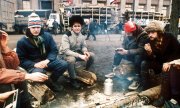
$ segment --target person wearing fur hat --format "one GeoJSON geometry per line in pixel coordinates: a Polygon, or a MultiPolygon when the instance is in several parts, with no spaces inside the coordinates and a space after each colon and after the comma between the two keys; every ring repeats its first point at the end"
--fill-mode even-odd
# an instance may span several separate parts
{"type": "Polygon", "coordinates": [[[45,83],[49,88],[56,92],[58,92],[62,91],[63,87],[62,86],[57,84],[57,81],[60,75],[61,76],[67,69],[68,65],[66,61],[62,60],[57,58],[58,52],[57,46],[54,40],[50,34],[46,32],[44,32],[41,26],[41,22],[40,18],[37,14],[33,13],[28,16],[29,17],[28,22],[28,27],[26,31],[26,36],[22,37],[17,43],[17,53],[20,60],[20,66],[26,70],[30,73],[39,72],[46,74],[47,70],[48,71],[52,72],[52,75],[50,77],[45,83]]]}
{"type": "Polygon", "coordinates": [[[93,64],[94,60],[94,53],[88,51],[84,35],[82,35],[81,30],[84,23],[84,21],[82,17],[80,16],[72,16],[69,21],[70,23],[71,31],[69,31],[65,34],[63,35],[60,49],[60,53],[64,55],[65,57],[64,59],[69,63],[68,67],[68,71],[70,75],[72,84],[72,86],[76,88],[76,89],[80,88],[80,84],[77,83],[76,78],[75,65],[76,61],[82,60],[80,61],[86,61],[86,69],[89,69],[92,64],[93,64]]]}
{"type": "Polygon", "coordinates": [[[177,80],[180,75],[175,72],[171,72],[174,70],[172,66],[167,62],[169,62],[173,60],[178,59],[180,54],[180,45],[177,39],[170,33],[168,33],[164,32],[164,26],[162,22],[158,21],[152,21],[145,27],[145,31],[148,33],[149,39],[150,40],[149,43],[145,44],[144,48],[146,51],[147,57],[146,61],[143,62],[144,66],[142,69],[145,69],[142,71],[148,71],[149,68],[153,69],[156,74],[161,73],[162,78],[161,87],[161,96],[157,101],[156,99],[153,103],[154,106],[159,107],[163,105],[165,101],[171,99],[174,94],[174,98],[175,98],[179,97],[178,100],[180,97],[180,91],[179,87],[173,85],[177,85],[179,80],[177,80]]]}
{"type": "Polygon", "coordinates": [[[143,31],[143,29],[138,25],[130,21],[129,21],[125,23],[124,28],[125,32],[125,36],[122,45],[122,47],[116,49],[115,52],[113,64],[113,70],[115,70],[120,63],[122,59],[127,59],[125,60],[131,61],[133,62],[136,68],[135,73],[136,74],[135,77],[134,81],[129,85],[128,89],[132,90],[136,90],[139,86],[140,85],[139,81],[140,79],[139,75],[141,70],[141,63],[144,57],[143,58],[143,53],[144,55],[145,51],[143,47],[147,41],[148,39],[147,33],[143,31]]]}

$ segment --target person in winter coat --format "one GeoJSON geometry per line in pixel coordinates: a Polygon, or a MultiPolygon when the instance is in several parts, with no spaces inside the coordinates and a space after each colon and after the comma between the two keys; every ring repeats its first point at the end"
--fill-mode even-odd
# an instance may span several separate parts
{"type": "Polygon", "coordinates": [[[96,38],[95,33],[97,29],[97,20],[94,20],[94,22],[91,18],[91,21],[88,26],[88,31],[89,31],[87,35],[86,40],[88,40],[90,36],[91,35],[92,35],[94,39],[92,40],[96,41],[96,38]]]}
{"type": "Polygon", "coordinates": [[[53,32],[56,36],[58,33],[58,29],[59,25],[58,22],[54,19],[52,26],[53,24],[53,32]]]}
{"type": "Polygon", "coordinates": [[[84,23],[84,21],[82,17],[80,16],[72,16],[70,19],[70,26],[72,29],[72,30],[67,32],[62,38],[62,43],[60,49],[60,53],[66,56],[65,57],[64,59],[68,62],[68,69],[70,76],[72,80],[72,83],[73,87],[77,89],[81,87],[80,86],[76,81],[76,77],[75,66],[76,61],[86,61],[86,69],[89,69],[92,64],[94,61],[94,53],[88,51],[85,39],[81,32],[82,27],[84,23]]]}
{"type": "Polygon", "coordinates": [[[180,58],[180,45],[177,39],[170,33],[164,32],[164,27],[162,23],[163,22],[155,21],[151,21],[145,28],[145,30],[148,34],[150,40],[149,43],[145,44],[144,48],[146,51],[147,59],[143,62],[142,71],[149,71],[146,69],[153,69],[156,74],[161,73],[162,78],[161,87],[161,96],[157,101],[156,99],[153,103],[154,106],[159,107],[163,105],[165,101],[166,100],[170,100],[168,99],[174,98],[178,100],[180,99],[180,90],[178,86],[179,82],[177,81],[180,81],[178,77],[180,77],[179,70],[178,70],[172,66],[171,66],[169,62],[180,58]],[[176,69],[177,71],[177,72],[175,71],[176,69]]]}
{"type": "Polygon", "coordinates": [[[144,32],[142,28],[138,25],[130,21],[129,21],[125,23],[124,28],[125,32],[125,36],[123,41],[122,46],[121,48],[117,48],[115,52],[113,64],[113,70],[119,65],[122,59],[127,59],[125,60],[132,61],[134,63],[136,70],[135,69],[136,77],[132,83],[128,88],[131,90],[136,90],[139,86],[140,85],[139,82],[140,78],[139,76],[141,69],[141,63],[144,58],[144,54],[145,52],[144,48],[143,48],[145,44],[148,40],[148,37],[146,32],[144,32]]]}
{"type": "Polygon", "coordinates": [[[26,31],[26,36],[22,37],[17,43],[17,53],[20,60],[20,66],[29,72],[29,73],[40,72],[45,74],[47,71],[52,72],[51,76],[50,77],[45,83],[49,88],[56,92],[59,92],[63,90],[63,86],[57,84],[58,78],[67,70],[67,66],[68,66],[67,62],[63,60],[57,58],[58,51],[57,46],[54,40],[50,34],[46,32],[45,33],[41,27],[41,22],[40,18],[37,14],[33,13],[29,16],[28,25],[28,27],[26,31]]]}
{"type": "Polygon", "coordinates": [[[31,108],[30,102],[27,90],[27,86],[25,82],[25,80],[29,80],[37,82],[42,82],[48,79],[48,76],[44,74],[40,73],[35,73],[31,74],[23,72],[17,69],[20,62],[19,61],[17,54],[7,46],[8,42],[8,34],[5,32],[0,30],[0,94],[0,107],[2,106],[3,102],[7,99],[9,95],[15,92],[13,91],[11,91],[11,84],[13,84],[15,85],[15,89],[23,90],[23,92],[19,95],[20,99],[20,103],[18,107],[16,108],[31,108]]]}

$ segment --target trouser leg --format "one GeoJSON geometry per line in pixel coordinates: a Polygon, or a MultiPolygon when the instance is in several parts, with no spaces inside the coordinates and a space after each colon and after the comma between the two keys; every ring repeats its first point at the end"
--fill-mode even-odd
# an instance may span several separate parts
{"type": "Polygon", "coordinates": [[[69,74],[72,79],[76,79],[76,78],[75,66],[76,58],[72,56],[69,56],[64,59],[68,62],[68,72],[69,74]]]}
{"type": "Polygon", "coordinates": [[[149,71],[150,67],[148,66],[150,65],[148,61],[142,61],[141,66],[141,74],[140,72],[141,78],[140,76],[141,80],[140,78],[141,82],[141,84],[143,88],[143,90],[145,90],[149,88],[151,84],[149,77],[149,73],[150,75],[149,71]]]}
{"type": "Polygon", "coordinates": [[[89,39],[90,33],[88,33],[86,39],[87,41],[89,39]]]}
{"type": "Polygon", "coordinates": [[[95,33],[92,33],[92,35],[94,38],[95,41],[96,39],[95,33]]]}
{"type": "Polygon", "coordinates": [[[55,60],[50,62],[48,65],[48,66],[47,70],[52,71],[51,79],[52,79],[55,83],[61,75],[66,71],[68,67],[68,63],[66,61],[59,59],[55,59],[55,60]]]}
{"type": "Polygon", "coordinates": [[[76,58],[72,56],[67,57],[65,59],[67,60],[68,64],[68,71],[71,79],[70,79],[72,86],[76,89],[80,89],[80,85],[76,80],[77,76],[76,75],[75,66],[76,58]]]}
{"type": "Polygon", "coordinates": [[[19,96],[18,98],[19,102],[18,100],[19,104],[19,108],[32,108],[30,99],[30,95],[29,95],[27,87],[27,83],[25,81],[21,83],[14,85],[16,86],[14,87],[19,89],[19,96]]]}
{"type": "Polygon", "coordinates": [[[115,52],[113,63],[113,67],[118,66],[120,63],[123,57],[123,55],[116,53],[115,52]]]}
{"type": "Polygon", "coordinates": [[[86,69],[87,71],[94,62],[94,53],[90,52],[90,57],[86,64],[86,69]]]}
{"type": "Polygon", "coordinates": [[[165,72],[167,73],[163,72],[161,75],[162,79],[161,84],[161,91],[160,95],[164,97],[165,100],[169,100],[171,96],[170,91],[171,93],[170,88],[171,90],[170,85],[170,78],[169,74],[170,76],[169,72],[165,72]]]}
{"type": "Polygon", "coordinates": [[[180,85],[179,87],[180,77],[179,79],[180,75],[180,69],[177,69],[177,67],[172,66],[169,71],[170,73],[170,80],[171,90],[172,98],[176,99],[179,103],[180,101],[180,85]]]}

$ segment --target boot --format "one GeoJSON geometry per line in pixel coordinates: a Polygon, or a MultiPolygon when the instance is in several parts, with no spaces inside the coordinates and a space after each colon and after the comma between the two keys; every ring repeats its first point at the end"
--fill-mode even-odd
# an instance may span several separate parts
{"type": "Polygon", "coordinates": [[[161,97],[153,102],[152,105],[156,107],[161,107],[165,104],[165,100],[164,97],[161,96],[161,97]]]}
{"type": "Polygon", "coordinates": [[[72,84],[73,88],[78,89],[82,88],[81,87],[79,83],[78,83],[76,79],[72,79],[70,80],[71,82],[71,86],[72,84]]]}
{"type": "Polygon", "coordinates": [[[63,90],[63,86],[61,85],[56,84],[56,83],[49,79],[46,81],[45,80],[45,84],[53,91],[56,92],[62,92],[63,90]]]}
{"type": "Polygon", "coordinates": [[[88,37],[84,40],[89,40],[89,37],[88,37]]]}
{"type": "Polygon", "coordinates": [[[129,85],[128,89],[131,90],[137,90],[138,89],[140,85],[139,81],[135,81],[135,80],[129,85]]]}

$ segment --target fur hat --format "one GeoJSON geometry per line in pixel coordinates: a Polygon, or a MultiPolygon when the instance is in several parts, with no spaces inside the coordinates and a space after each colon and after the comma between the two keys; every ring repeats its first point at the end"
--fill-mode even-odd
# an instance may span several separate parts
{"type": "Polygon", "coordinates": [[[34,12],[32,13],[28,16],[28,28],[35,27],[41,27],[41,20],[39,16],[35,13],[34,12]]]}
{"type": "Polygon", "coordinates": [[[72,27],[75,22],[80,23],[82,26],[84,23],[84,21],[82,17],[78,15],[74,15],[76,16],[72,16],[69,20],[69,24],[71,24],[68,26],[72,27]]]}
{"type": "Polygon", "coordinates": [[[145,28],[144,30],[147,32],[164,32],[164,24],[160,21],[151,21],[145,28]]]}
{"type": "Polygon", "coordinates": [[[125,23],[124,27],[124,31],[129,33],[135,31],[136,30],[136,26],[135,23],[131,22],[133,21],[129,21],[125,23]]]}

